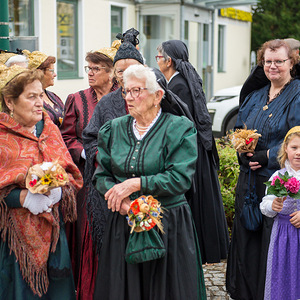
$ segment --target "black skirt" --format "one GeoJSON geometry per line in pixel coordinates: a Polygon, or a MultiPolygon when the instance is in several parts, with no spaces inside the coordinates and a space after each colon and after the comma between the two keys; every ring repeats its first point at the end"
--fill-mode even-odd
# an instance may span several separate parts
{"type": "Polygon", "coordinates": [[[185,203],[175,207],[169,208],[164,212],[162,221],[164,226],[164,234],[160,234],[166,248],[166,257],[139,264],[130,264],[125,261],[125,250],[130,232],[130,228],[127,223],[126,218],[118,213],[109,213],[108,221],[99,258],[99,263],[97,276],[95,286],[94,299],[143,300],[159,300],[206,299],[204,280],[199,249],[189,206],[185,203]]]}
{"type": "Polygon", "coordinates": [[[186,195],[191,208],[196,227],[200,248],[202,260],[203,263],[215,263],[220,262],[221,259],[226,259],[227,257],[229,245],[229,235],[220,188],[216,164],[214,160],[212,151],[207,151],[203,146],[199,140],[198,143],[198,157],[196,171],[193,183],[193,187],[186,195]]]}
{"type": "MultiPolygon", "coordinates": [[[[254,232],[246,230],[241,224],[240,219],[240,214],[244,201],[244,197],[247,192],[248,184],[248,174],[242,171],[240,171],[236,192],[235,209],[235,216],[227,263],[226,282],[226,287],[228,292],[233,299],[254,300],[259,300],[263,299],[266,272],[267,258],[269,244],[273,221],[274,220],[263,215],[263,225],[261,229],[254,232]]],[[[265,193],[266,186],[262,183],[268,181],[268,177],[256,175],[256,191],[258,198],[261,201],[265,193]]],[[[254,179],[252,174],[252,185],[254,180],[254,179]]]]}

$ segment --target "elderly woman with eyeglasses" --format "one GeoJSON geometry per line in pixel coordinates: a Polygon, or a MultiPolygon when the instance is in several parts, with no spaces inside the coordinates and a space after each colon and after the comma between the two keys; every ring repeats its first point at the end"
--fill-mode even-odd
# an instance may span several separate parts
{"type": "MultiPolygon", "coordinates": [[[[88,75],[88,79],[90,87],[86,90],[82,90],[68,96],[65,104],[64,117],[61,127],[62,136],[71,155],[75,163],[83,175],[86,157],[83,147],[82,136],[82,132],[89,122],[96,105],[101,100],[103,96],[117,88],[117,84],[113,76],[113,59],[118,47],[119,41],[114,41],[111,47],[106,47],[96,51],[88,52],[86,56],[87,65],[85,66],[85,70],[88,75]]],[[[86,222],[85,199],[85,185],[77,195],[77,206],[78,214],[77,221],[72,228],[67,228],[71,254],[73,265],[75,284],[77,284],[79,273],[79,265],[80,265],[83,234],[86,222]]]]}
{"type": "MultiPolygon", "coordinates": [[[[149,299],[206,299],[204,281],[200,254],[190,208],[184,195],[191,185],[195,169],[197,157],[197,132],[192,122],[185,117],[181,117],[161,111],[161,102],[164,92],[157,82],[154,72],[150,69],[141,65],[135,65],[128,67],[124,73],[125,98],[129,111],[128,115],[106,122],[99,131],[97,160],[99,164],[94,175],[93,182],[106,201],[109,212],[107,223],[100,252],[98,270],[95,287],[94,299],[104,298],[109,299],[132,300],[149,299]],[[131,229],[127,222],[126,215],[132,201],[142,195],[153,195],[161,204],[164,210],[162,221],[164,233],[159,233],[166,255],[157,259],[152,257],[135,264],[130,263],[125,260],[125,252],[131,229]]],[[[141,254],[148,253],[149,248],[142,250],[141,254]]],[[[150,230],[157,231],[155,227],[150,230]]]]}
{"type": "Polygon", "coordinates": [[[242,128],[246,125],[248,129],[255,129],[261,134],[254,152],[239,154],[240,172],[236,190],[235,209],[235,216],[227,264],[226,288],[233,299],[264,299],[264,287],[266,272],[267,255],[273,219],[263,216],[263,225],[258,231],[250,231],[244,228],[240,220],[240,214],[247,194],[249,173],[251,168],[251,187],[255,187],[259,202],[265,194],[266,187],[264,184],[276,170],[281,169],[276,158],[281,144],[289,129],[300,124],[300,80],[295,75],[295,66],[298,61],[299,55],[291,49],[289,45],[282,40],[277,39],[264,43],[258,52],[257,59],[259,65],[263,67],[264,72],[270,83],[264,87],[249,94],[241,106],[235,128],[242,128]]]}
{"type": "Polygon", "coordinates": [[[44,91],[43,98],[43,106],[46,111],[49,115],[52,120],[59,128],[63,119],[64,111],[64,105],[61,99],[54,93],[47,90],[45,90],[49,87],[54,85],[54,80],[57,75],[55,72],[54,65],[56,61],[56,57],[46,55],[46,54],[39,51],[34,51],[31,53],[27,50],[23,50],[23,53],[27,56],[28,60],[28,69],[39,69],[43,71],[44,75],[42,82],[44,91]]]}

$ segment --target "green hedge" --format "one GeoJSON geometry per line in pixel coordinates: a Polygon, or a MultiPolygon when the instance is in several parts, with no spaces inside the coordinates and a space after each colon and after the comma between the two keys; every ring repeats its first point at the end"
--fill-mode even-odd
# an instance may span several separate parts
{"type": "Polygon", "coordinates": [[[232,225],[235,212],[235,191],[237,183],[239,172],[239,165],[237,159],[236,151],[228,140],[227,138],[216,139],[216,144],[220,160],[220,168],[218,172],[224,208],[227,222],[229,231],[231,234],[232,225]]]}

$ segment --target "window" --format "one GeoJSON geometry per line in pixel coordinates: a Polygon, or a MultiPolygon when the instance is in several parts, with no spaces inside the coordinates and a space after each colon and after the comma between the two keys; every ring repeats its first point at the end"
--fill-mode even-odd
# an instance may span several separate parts
{"type": "Polygon", "coordinates": [[[11,51],[15,51],[17,48],[22,49],[26,49],[31,51],[36,50],[37,46],[37,39],[34,35],[34,25],[33,0],[8,0],[9,18],[9,26],[10,48],[11,51]]]}
{"type": "Polygon", "coordinates": [[[158,15],[142,15],[140,18],[140,29],[141,29],[139,37],[140,43],[140,49],[145,59],[148,66],[153,67],[157,67],[157,63],[155,59],[155,55],[157,55],[157,46],[161,44],[164,41],[172,39],[174,36],[174,19],[172,15],[164,15],[162,16],[158,15]]]}
{"type": "Polygon", "coordinates": [[[67,79],[78,78],[78,30],[76,24],[78,24],[77,19],[77,0],[57,0],[57,46],[57,63],[58,79],[67,79]]]}
{"type": "Polygon", "coordinates": [[[218,25],[218,72],[225,72],[225,26],[223,25],[218,25]]]}
{"type": "Polygon", "coordinates": [[[111,42],[115,40],[118,33],[123,33],[123,7],[111,6],[111,42]]]}

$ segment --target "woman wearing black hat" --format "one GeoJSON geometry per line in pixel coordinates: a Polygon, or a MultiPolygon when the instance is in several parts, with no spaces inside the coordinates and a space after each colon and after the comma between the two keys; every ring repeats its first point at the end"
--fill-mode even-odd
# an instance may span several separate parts
{"type": "Polygon", "coordinates": [[[120,88],[104,96],[96,106],[90,121],[82,133],[83,145],[85,150],[86,158],[84,177],[86,186],[86,203],[88,218],[92,232],[92,239],[98,254],[102,243],[102,238],[106,222],[108,211],[106,202],[92,184],[91,180],[95,170],[95,160],[97,148],[97,141],[99,129],[109,120],[128,114],[128,110],[125,100],[123,78],[123,73],[130,65],[139,64],[144,64],[144,60],[143,57],[136,47],[138,43],[137,35],[140,33],[133,28],[131,28],[123,34],[119,34],[117,38],[121,39],[122,43],[119,48],[115,56],[113,61],[115,77],[117,80],[120,88]]]}
{"type": "Polygon", "coordinates": [[[222,259],[227,257],[227,252],[229,243],[229,239],[227,225],[220,190],[217,172],[218,162],[218,158],[212,133],[212,126],[210,117],[206,107],[206,101],[202,86],[202,80],[194,68],[188,60],[188,50],[186,45],[180,40],[170,40],[163,43],[157,48],[158,52],[156,59],[160,69],[167,79],[169,89],[182,99],[188,106],[198,132],[198,158],[196,171],[192,188],[185,194],[191,207],[198,235],[203,263],[207,262],[210,263],[218,262],[222,259]]]}

